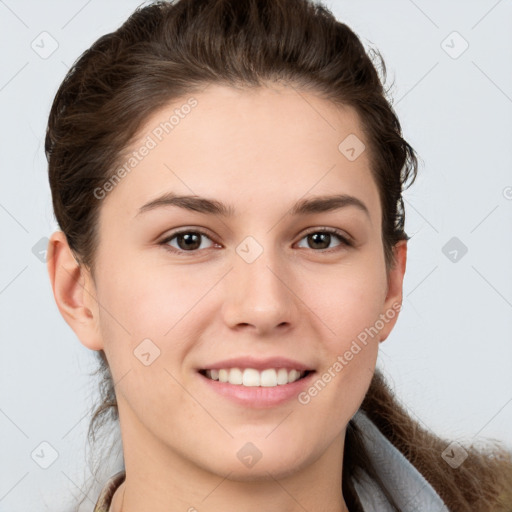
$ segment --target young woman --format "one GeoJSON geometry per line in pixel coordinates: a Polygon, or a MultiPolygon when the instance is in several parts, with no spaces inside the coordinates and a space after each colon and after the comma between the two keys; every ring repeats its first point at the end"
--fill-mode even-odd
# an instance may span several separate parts
{"type": "Polygon", "coordinates": [[[106,482],[93,512],[252,511],[512,511],[512,466],[510,454],[501,449],[488,453],[468,447],[443,454],[450,442],[422,429],[398,404],[375,366],[379,347],[395,326],[401,305],[408,236],[404,231],[403,188],[416,177],[417,161],[413,148],[402,138],[400,124],[386,96],[374,65],[356,35],[321,5],[305,0],[180,0],[174,3],[160,2],[138,9],[119,29],[98,39],[71,68],[56,96],[50,113],[45,145],[55,214],[60,227],[49,242],[48,269],[58,309],[84,345],[96,352],[103,377],[102,402],[90,423],[92,437],[109,411],[120,422],[125,469],[106,482]]]}

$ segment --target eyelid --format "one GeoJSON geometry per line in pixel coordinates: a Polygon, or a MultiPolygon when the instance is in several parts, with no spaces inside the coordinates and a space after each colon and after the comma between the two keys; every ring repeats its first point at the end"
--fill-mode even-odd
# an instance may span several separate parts
{"type": "Polygon", "coordinates": [[[343,239],[348,243],[356,243],[353,237],[343,230],[336,228],[332,228],[325,226],[318,228],[312,228],[304,233],[302,234],[302,238],[308,235],[313,233],[324,232],[336,235],[343,239]]]}
{"type": "MultiPolygon", "coordinates": [[[[176,230],[172,231],[164,236],[158,244],[163,245],[167,244],[171,240],[177,236],[181,234],[190,233],[198,233],[212,241],[214,243],[220,245],[208,231],[202,228],[192,227],[188,227],[186,226],[182,228],[176,228],[176,230]]],[[[198,252],[196,251],[188,251],[191,252],[198,252]]],[[[186,250],[181,252],[187,252],[186,250]]]]}

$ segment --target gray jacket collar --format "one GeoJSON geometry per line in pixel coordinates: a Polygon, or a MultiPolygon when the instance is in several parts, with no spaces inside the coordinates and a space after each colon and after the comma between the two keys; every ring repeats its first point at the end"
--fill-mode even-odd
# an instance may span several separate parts
{"type": "MultiPolygon", "coordinates": [[[[380,431],[362,410],[358,410],[352,419],[363,433],[363,440],[376,471],[387,490],[396,502],[402,512],[418,512],[422,511],[435,512],[449,512],[449,510],[434,489],[412,464],[407,459],[380,431]]],[[[359,483],[355,481],[354,485],[364,510],[370,512],[376,511],[383,512],[394,512],[393,508],[378,485],[363,471],[363,479],[359,483]]]]}

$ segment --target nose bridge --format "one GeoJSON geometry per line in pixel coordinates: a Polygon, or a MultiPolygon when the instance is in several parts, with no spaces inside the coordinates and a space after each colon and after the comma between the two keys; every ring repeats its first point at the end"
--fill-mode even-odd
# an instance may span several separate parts
{"type": "Polygon", "coordinates": [[[285,269],[286,265],[282,254],[276,249],[271,246],[265,246],[252,237],[246,237],[235,249],[233,256],[233,268],[229,275],[224,306],[225,319],[232,326],[239,324],[250,324],[260,330],[267,330],[284,323],[295,323],[297,309],[296,298],[287,285],[291,272],[285,269]]]}

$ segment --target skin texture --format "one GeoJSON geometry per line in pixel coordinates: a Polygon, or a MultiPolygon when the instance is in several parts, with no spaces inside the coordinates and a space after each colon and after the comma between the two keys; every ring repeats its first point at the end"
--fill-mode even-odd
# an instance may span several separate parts
{"type": "MultiPolygon", "coordinates": [[[[312,94],[285,86],[263,87],[249,91],[213,85],[195,96],[199,104],[102,200],[96,283],[85,269],[79,268],[60,230],[51,236],[48,269],[57,307],[84,346],[92,350],[105,349],[116,387],[127,479],[114,495],[113,512],[135,512],[139,510],[212,512],[234,510],[279,512],[347,510],[341,491],[342,459],[346,425],[360,406],[372,378],[380,342],[386,339],[398,319],[397,313],[307,405],[294,398],[274,408],[260,409],[240,406],[210,390],[196,371],[211,363],[235,356],[283,356],[296,359],[316,369],[318,376],[325,372],[362,332],[401,301],[407,246],[405,241],[396,245],[397,264],[387,276],[381,234],[381,208],[377,187],[371,175],[367,150],[352,162],[337,149],[340,142],[351,133],[367,144],[354,109],[338,108],[312,94]],[[232,205],[236,213],[231,219],[168,206],[136,215],[142,205],[167,191],[206,197],[232,205]],[[287,213],[297,200],[343,192],[357,197],[368,206],[369,217],[353,206],[334,211],[294,217],[287,213]],[[178,228],[204,229],[207,233],[192,252],[176,238],[166,243],[183,254],[175,254],[158,244],[178,228]],[[354,247],[346,246],[334,234],[319,246],[307,235],[322,227],[337,228],[354,239],[354,247]],[[160,355],[147,367],[134,355],[134,349],[147,337],[160,349],[160,355]],[[256,260],[248,264],[235,250],[248,235],[254,238],[264,250],[256,260]],[[249,440],[260,450],[262,458],[250,468],[241,463],[236,454],[249,440]]],[[[137,149],[151,132],[188,98],[164,108],[148,119],[132,149],[137,149]]]]}

